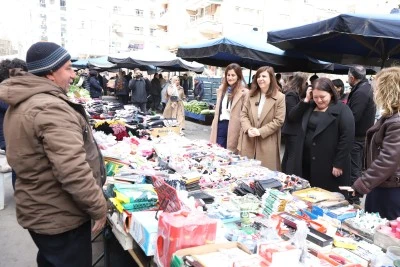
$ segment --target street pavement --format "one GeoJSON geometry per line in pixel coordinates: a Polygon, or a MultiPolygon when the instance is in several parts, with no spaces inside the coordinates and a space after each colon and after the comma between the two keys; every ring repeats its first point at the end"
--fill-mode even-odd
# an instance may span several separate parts
{"type": "MultiPolygon", "coordinates": [[[[5,177],[4,185],[5,195],[5,208],[0,211],[0,267],[32,267],[37,266],[36,259],[37,249],[30,236],[27,230],[23,229],[18,223],[16,219],[15,206],[15,202],[13,196],[13,189],[11,183],[11,175],[9,172],[5,177]]],[[[203,139],[208,140],[210,133],[210,126],[204,125],[189,121],[186,121],[185,136],[190,139],[203,139]]],[[[102,240],[100,238],[93,243],[93,262],[102,252],[102,240]]],[[[98,267],[103,267],[104,265],[101,260],[97,266],[98,267]]]]}

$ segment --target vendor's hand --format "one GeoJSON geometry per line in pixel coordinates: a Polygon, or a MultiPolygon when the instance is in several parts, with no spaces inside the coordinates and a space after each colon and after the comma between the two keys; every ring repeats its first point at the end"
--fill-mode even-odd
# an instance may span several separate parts
{"type": "Polygon", "coordinates": [[[94,225],[92,229],[92,233],[96,233],[102,230],[106,222],[106,218],[107,218],[105,215],[104,217],[98,220],[95,220],[95,221],[94,225]]]}
{"type": "Polygon", "coordinates": [[[342,175],[343,174],[343,170],[338,168],[333,167],[332,174],[336,177],[338,177],[342,175]]]}
{"type": "Polygon", "coordinates": [[[312,87],[310,87],[312,86],[308,87],[306,92],[306,96],[304,100],[305,103],[307,103],[311,101],[312,97],[312,87]]]}

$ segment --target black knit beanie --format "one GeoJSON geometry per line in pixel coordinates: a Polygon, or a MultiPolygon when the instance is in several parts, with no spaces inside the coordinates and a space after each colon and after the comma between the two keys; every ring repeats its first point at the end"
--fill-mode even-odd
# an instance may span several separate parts
{"type": "Polygon", "coordinates": [[[38,76],[43,76],[51,72],[57,70],[64,65],[67,61],[71,59],[70,54],[62,47],[54,43],[50,42],[37,42],[30,47],[27,52],[26,60],[28,71],[29,72],[38,76]]]}

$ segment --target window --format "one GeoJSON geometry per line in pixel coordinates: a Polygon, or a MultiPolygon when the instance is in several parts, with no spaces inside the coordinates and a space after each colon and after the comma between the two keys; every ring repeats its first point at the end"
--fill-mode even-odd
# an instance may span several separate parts
{"type": "Polygon", "coordinates": [[[133,43],[132,45],[132,43],[128,45],[128,49],[133,50],[142,50],[144,48],[144,44],[140,43],[133,43]]]}
{"type": "Polygon", "coordinates": [[[135,32],[138,33],[143,34],[143,27],[141,27],[135,26],[134,29],[135,32]]]}
{"type": "Polygon", "coordinates": [[[143,17],[143,10],[137,9],[135,9],[135,15],[139,17],[143,17]]]}
{"type": "Polygon", "coordinates": [[[40,7],[46,7],[46,5],[45,0],[39,0],[40,4],[40,7]]]}
{"type": "Polygon", "coordinates": [[[117,6],[114,6],[113,9],[113,13],[117,13],[115,14],[121,13],[121,7],[117,6]]]}

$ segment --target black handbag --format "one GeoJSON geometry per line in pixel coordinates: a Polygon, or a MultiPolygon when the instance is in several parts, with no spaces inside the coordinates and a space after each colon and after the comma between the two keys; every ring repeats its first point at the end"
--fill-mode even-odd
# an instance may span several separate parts
{"type": "Polygon", "coordinates": [[[179,99],[178,96],[173,95],[171,96],[170,97],[170,101],[173,102],[178,102],[179,99]]]}

